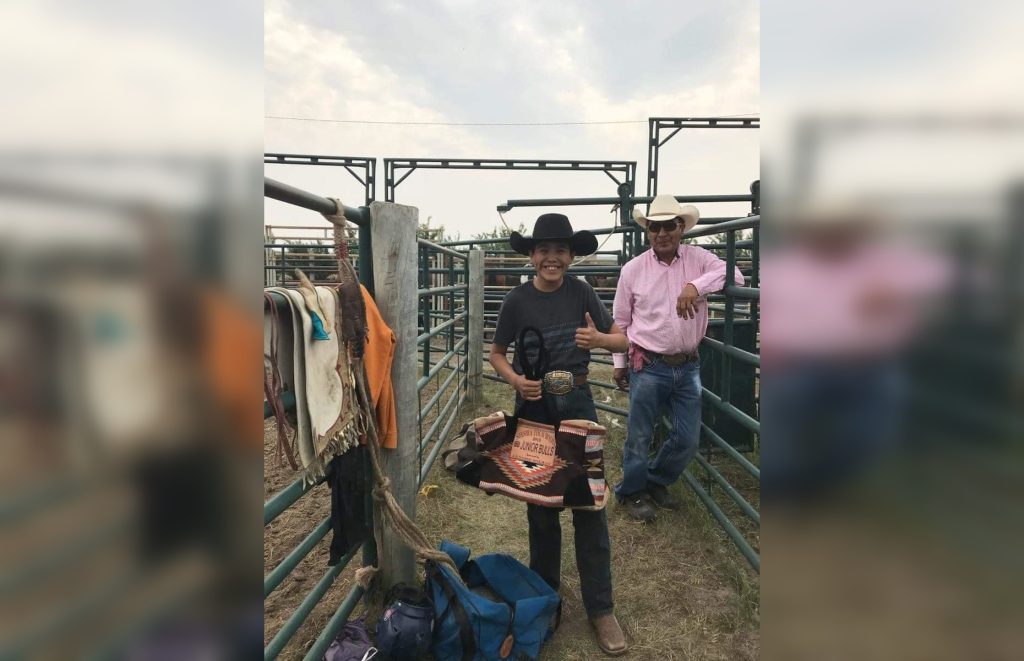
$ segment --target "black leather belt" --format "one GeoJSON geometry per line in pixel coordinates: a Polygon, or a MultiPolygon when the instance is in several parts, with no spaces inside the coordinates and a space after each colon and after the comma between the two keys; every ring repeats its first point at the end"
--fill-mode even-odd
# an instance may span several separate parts
{"type": "Polygon", "coordinates": [[[676,367],[691,362],[696,362],[699,358],[699,353],[695,352],[689,353],[665,354],[661,354],[650,351],[637,345],[650,359],[657,359],[669,366],[676,367]]]}

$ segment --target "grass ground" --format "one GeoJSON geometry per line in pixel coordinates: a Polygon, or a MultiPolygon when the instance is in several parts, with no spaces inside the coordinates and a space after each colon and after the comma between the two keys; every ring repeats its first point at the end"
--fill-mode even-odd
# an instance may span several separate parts
{"type": "MultiPolygon", "coordinates": [[[[759,655],[759,579],[688,487],[677,483],[671,490],[683,503],[676,512],[660,512],[658,521],[648,525],[631,522],[614,502],[608,506],[616,612],[631,644],[630,659],[756,659],[759,655]]],[[[417,502],[417,521],[429,540],[450,539],[470,548],[475,555],[491,552],[506,552],[527,563],[529,555],[524,504],[499,495],[491,496],[456,481],[438,461],[423,482],[436,488],[422,490],[417,502]]],[[[563,513],[562,578],[563,624],[542,652],[542,660],[601,658],[582,607],[574,558],[571,513],[563,513]]],[[[329,492],[321,486],[283,514],[265,530],[265,559],[267,572],[329,513],[329,492]]],[[[268,642],[325,571],[329,534],[281,587],[266,600],[265,635],[268,642]]],[[[286,649],[281,658],[297,658],[306,650],[352,585],[350,568],[338,580],[286,649]]],[[[480,404],[460,410],[453,431],[463,422],[498,409],[512,410],[512,390],[503,383],[485,380],[480,404]]],[[[599,421],[610,430],[605,454],[608,479],[613,484],[618,481],[625,420],[599,410],[599,421]]],[[[288,467],[277,465],[273,450],[276,432],[270,420],[266,429],[265,489],[267,497],[295,479],[288,467]]],[[[717,459],[714,464],[756,505],[756,483],[726,460],[717,459]]],[[[628,400],[624,394],[595,387],[596,401],[625,408],[628,400]]],[[[756,527],[742,523],[743,517],[730,502],[725,508],[757,547],[756,527]]],[[[592,364],[592,379],[611,382],[610,367],[592,364]]],[[[355,616],[366,614],[371,622],[379,611],[379,604],[358,607],[355,616]]],[[[437,384],[437,378],[421,394],[424,403],[437,384]]],[[[726,499],[716,487],[716,500],[725,505],[726,499]]],[[[694,474],[701,480],[701,471],[694,466],[694,474]]],[[[443,396],[438,409],[448,400],[443,396]]],[[[428,429],[431,416],[423,424],[428,429]]]]}

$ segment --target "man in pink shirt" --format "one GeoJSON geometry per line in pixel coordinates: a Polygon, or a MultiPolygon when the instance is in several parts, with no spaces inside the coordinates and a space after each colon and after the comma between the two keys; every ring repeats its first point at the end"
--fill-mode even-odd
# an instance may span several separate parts
{"type": "MultiPolygon", "coordinates": [[[[699,438],[702,389],[697,351],[709,323],[704,295],[721,290],[726,282],[726,263],[705,249],[680,243],[683,234],[697,223],[700,214],[694,206],[681,206],[672,195],[659,195],[653,200],[647,217],[634,210],[634,220],[645,229],[652,247],[622,266],[613,307],[613,319],[630,341],[629,354],[613,354],[614,378],[620,388],[629,387],[630,405],[623,461],[623,480],[614,488],[618,500],[626,505],[629,517],[649,523],[657,517],[651,503],[667,510],[676,507],[666,488],[677,480],[696,452],[699,438]],[[653,460],[649,460],[649,446],[656,420],[665,406],[669,407],[672,428],[668,438],[653,460]]],[[[736,269],[735,284],[743,285],[743,275],[736,269]]]]}

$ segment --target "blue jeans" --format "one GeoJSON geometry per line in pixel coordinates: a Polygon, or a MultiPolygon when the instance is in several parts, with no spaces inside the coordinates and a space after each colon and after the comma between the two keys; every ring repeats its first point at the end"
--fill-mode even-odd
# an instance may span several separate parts
{"type": "MultiPolygon", "coordinates": [[[[582,599],[588,617],[593,618],[614,611],[610,562],[611,553],[606,511],[572,510],[576,561],[579,574],[582,599]]],[[[527,516],[529,525],[530,565],[547,583],[557,590],[560,584],[561,540],[560,509],[527,504],[527,516]]],[[[545,393],[544,398],[550,398],[553,411],[562,419],[585,419],[597,422],[597,415],[589,385],[576,386],[570,393],[560,396],[545,393]]]]}
{"type": "Polygon", "coordinates": [[[669,366],[657,358],[638,372],[629,369],[629,394],[630,404],[623,460],[623,480],[614,489],[620,501],[645,490],[649,482],[667,487],[678,479],[697,451],[700,431],[701,411],[701,386],[699,362],[691,362],[675,367],[669,366]],[[649,448],[655,425],[663,410],[667,406],[672,427],[667,439],[653,460],[649,459],[649,448]]]}

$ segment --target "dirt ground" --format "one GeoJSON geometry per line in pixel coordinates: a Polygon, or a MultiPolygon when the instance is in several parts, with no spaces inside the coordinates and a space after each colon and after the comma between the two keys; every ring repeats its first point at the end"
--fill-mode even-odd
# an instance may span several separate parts
{"type": "MultiPolygon", "coordinates": [[[[690,489],[677,483],[671,491],[684,502],[679,511],[661,511],[657,522],[647,525],[632,522],[614,502],[608,506],[616,612],[632,646],[628,658],[724,660],[759,658],[759,579],[690,489]]],[[[450,539],[470,548],[474,555],[500,551],[529,562],[525,505],[499,495],[491,496],[456,481],[438,461],[423,484],[437,487],[423,490],[417,501],[417,521],[429,540],[450,539]]],[[[563,624],[541,653],[544,660],[603,658],[594,641],[581,601],[574,558],[571,513],[563,514],[563,624]]],[[[330,512],[329,490],[323,484],[305,496],[265,528],[265,572],[269,571],[330,512]]],[[[265,602],[265,643],[269,641],[326,570],[330,532],[265,602]]],[[[301,658],[350,589],[358,555],[327,593],[281,655],[283,659],[301,658]]],[[[295,479],[290,467],[278,463],[275,452],[276,428],[271,419],[265,425],[265,495],[271,496],[295,479]]],[[[465,421],[498,409],[511,410],[513,393],[507,385],[485,379],[482,404],[460,410],[453,431],[465,421]]],[[[612,485],[621,478],[621,454],[625,419],[599,410],[599,419],[610,431],[605,454],[607,478],[612,485]]],[[[715,457],[712,463],[757,507],[757,483],[727,459],[715,457]]],[[[757,548],[757,529],[715,486],[714,497],[757,548]]],[[[626,408],[626,394],[594,387],[595,401],[626,408]]],[[[380,608],[372,603],[358,605],[352,618],[366,615],[371,625],[380,608]]],[[[611,367],[592,364],[592,380],[611,382],[611,367]]],[[[421,405],[437,384],[437,378],[421,394],[421,405]]],[[[704,485],[703,471],[694,464],[690,469],[704,485]]],[[[438,409],[448,400],[444,395],[438,409]]]]}

